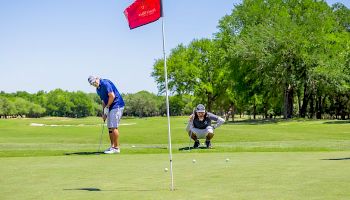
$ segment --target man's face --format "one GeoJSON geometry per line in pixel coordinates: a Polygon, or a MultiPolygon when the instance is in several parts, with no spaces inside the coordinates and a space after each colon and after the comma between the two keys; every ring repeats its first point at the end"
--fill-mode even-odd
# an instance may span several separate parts
{"type": "Polygon", "coordinates": [[[197,114],[199,117],[203,117],[205,114],[205,112],[197,112],[197,114]]]}
{"type": "Polygon", "coordinates": [[[91,85],[97,88],[99,85],[99,79],[96,79],[91,85]]]}

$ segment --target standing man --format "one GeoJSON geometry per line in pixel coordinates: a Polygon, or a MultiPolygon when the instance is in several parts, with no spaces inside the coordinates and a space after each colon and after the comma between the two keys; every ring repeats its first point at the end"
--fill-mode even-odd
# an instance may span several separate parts
{"type": "Polygon", "coordinates": [[[106,79],[102,79],[98,77],[93,76],[89,76],[88,81],[92,86],[96,87],[96,91],[102,101],[103,113],[102,117],[104,121],[107,119],[107,125],[109,129],[109,134],[111,145],[108,149],[103,152],[106,154],[115,154],[120,153],[119,140],[119,132],[118,128],[120,120],[122,116],[124,107],[125,105],[122,97],[115,86],[110,80],[106,79]]]}
{"type": "Polygon", "coordinates": [[[199,139],[206,139],[205,143],[207,148],[211,148],[211,139],[213,138],[214,134],[214,129],[217,128],[222,125],[225,121],[224,119],[205,110],[205,106],[201,104],[198,104],[196,108],[194,114],[191,115],[188,124],[186,128],[186,130],[191,138],[195,141],[194,144],[193,148],[198,148],[200,144],[199,139]],[[216,121],[216,125],[212,125],[212,120],[216,121]]]}

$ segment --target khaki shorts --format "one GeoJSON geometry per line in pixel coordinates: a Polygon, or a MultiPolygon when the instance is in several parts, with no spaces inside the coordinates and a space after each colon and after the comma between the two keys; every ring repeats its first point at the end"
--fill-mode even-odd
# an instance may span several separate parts
{"type": "Polygon", "coordinates": [[[198,139],[205,139],[208,133],[210,133],[214,134],[214,130],[212,126],[209,126],[204,129],[200,129],[192,127],[189,124],[186,128],[186,131],[190,131],[192,132],[188,134],[190,135],[188,136],[192,136],[189,134],[194,134],[196,135],[198,139]]]}
{"type": "Polygon", "coordinates": [[[110,111],[107,118],[107,124],[108,128],[117,128],[119,127],[119,123],[121,118],[123,114],[123,111],[124,107],[120,107],[122,108],[117,108],[110,110],[110,111]]]}

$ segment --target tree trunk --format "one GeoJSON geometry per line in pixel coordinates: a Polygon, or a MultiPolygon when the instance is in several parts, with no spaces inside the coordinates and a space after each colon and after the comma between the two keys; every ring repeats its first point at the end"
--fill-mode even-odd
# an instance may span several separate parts
{"type": "Polygon", "coordinates": [[[300,113],[300,117],[305,118],[307,109],[307,107],[310,96],[308,93],[307,87],[307,83],[305,83],[304,86],[304,91],[303,102],[299,112],[300,113]]]}
{"type": "Polygon", "coordinates": [[[256,105],[254,103],[253,110],[253,118],[255,121],[256,117],[256,105]]]}
{"type": "Polygon", "coordinates": [[[298,108],[298,114],[300,117],[301,103],[301,94],[300,89],[297,90],[297,94],[298,108]]]}
{"type": "Polygon", "coordinates": [[[309,114],[310,112],[309,117],[311,120],[314,116],[314,96],[312,95],[310,99],[310,107],[309,114]]]}
{"type": "Polygon", "coordinates": [[[284,118],[287,119],[292,118],[293,112],[293,87],[289,84],[286,88],[284,96],[284,118]]]}
{"type": "Polygon", "coordinates": [[[229,121],[229,119],[231,115],[231,108],[232,110],[231,105],[232,107],[231,103],[230,105],[227,112],[225,112],[225,120],[228,121],[229,121]]]}
{"type": "Polygon", "coordinates": [[[209,93],[207,93],[207,100],[206,111],[213,112],[211,111],[212,105],[212,97],[210,96],[213,96],[209,93]]]}
{"type": "Polygon", "coordinates": [[[341,116],[341,120],[345,120],[346,119],[346,115],[345,112],[342,112],[341,116]]]}
{"type": "Polygon", "coordinates": [[[323,110],[322,101],[322,97],[320,94],[320,97],[319,95],[316,103],[317,107],[316,116],[317,119],[321,119],[322,117],[323,110]]]}
{"type": "Polygon", "coordinates": [[[235,104],[231,103],[231,108],[230,108],[232,120],[232,122],[234,122],[235,110],[234,105],[235,104]]]}

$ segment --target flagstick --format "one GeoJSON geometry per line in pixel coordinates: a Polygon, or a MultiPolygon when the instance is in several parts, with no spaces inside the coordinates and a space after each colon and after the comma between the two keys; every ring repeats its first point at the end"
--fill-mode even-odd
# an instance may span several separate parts
{"type": "Polygon", "coordinates": [[[168,87],[167,70],[166,59],[165,44],[165,40],[164,21],[164,16],[162,16],[162,30],[163,46],[164,64],[164,72],[165,80],[166,98],[167,115],[168,127],[168,139],[169,153],[170,165],[171,183],[171,191],[175,190],[174,189],[174,179],[173,175],[172,156],[172,151],[171,136],[170,125],[170,121],[169,102],[168,87]]]}

